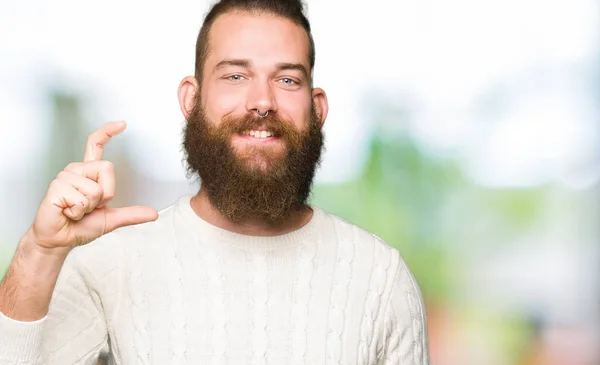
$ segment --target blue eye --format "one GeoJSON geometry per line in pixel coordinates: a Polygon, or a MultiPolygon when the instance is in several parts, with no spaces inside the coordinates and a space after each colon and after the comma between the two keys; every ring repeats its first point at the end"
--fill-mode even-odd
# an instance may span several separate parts
{"type": "Polygon", "coordinates": [[[282,82],[288,85],[293,85],[297,83],[293,80],[289,78],[284,78],[280,80],[282,81],[282,82]]]}
{"type": "Polygon", "coordinates": [[[236,74],[234,75],[228,76],[228,80],[229,79],[233,81],[239,81],[243,79],[244,78],[240,75],[236,74]]]}

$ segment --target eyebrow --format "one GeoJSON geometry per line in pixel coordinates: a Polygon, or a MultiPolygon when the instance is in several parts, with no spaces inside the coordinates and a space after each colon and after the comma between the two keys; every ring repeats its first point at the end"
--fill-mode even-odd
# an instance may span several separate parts
{"type": "Polygon", "coordinates": [[[276,66],[279,71],[288,70],[296,70],[302,72],[306,79],[309,79],[309,74],[307,69],[300,63],[278,63],[276,66]]]}
{"type": "MultiPolygon", "coordinates": [[[[247,59],[226,59],[219,62],[215,67],[215,71],[227,66],[235,66],[245,68],[250,68],[251,64],[251,61],[247,59]]],[[[276,68],[278,71],[289,70],[295,70],[300,71],[308,80],[309,76],[309,73],[305,66],[300,63],[294,63],[285,62],[276,64],[276,68]]]]}
{"type": "Polygon", "coordinates": [[[250,67],[250,61],[246,59],[226,59],[224,60],[223,60],[218,63],[217,64],[214,69],[217,70],[227,66],[235,66],[239,67],[248,68],[250,67]]]}

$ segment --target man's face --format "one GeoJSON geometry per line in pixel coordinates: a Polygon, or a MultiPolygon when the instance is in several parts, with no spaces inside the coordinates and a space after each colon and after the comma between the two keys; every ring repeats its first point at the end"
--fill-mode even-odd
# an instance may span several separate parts
{"type": "MultiPolygon", "coordinates": [[[[222,15],[214,23],[210,31],[209,53],[204,65],[200,98],[205,116],[218,128],[227,121],[251,114],[270,112],[299,132],[306,130],[310,119],[312,102],[308,57],[309,41],[303,29],[290,21],[280,17],[265,15],[259,16],[247,13],[234,12],[222,15]]],[[[265,156],[281,157],[288,147],[283,139],[276,135],[272,135],[266,126],[256,126],[254,129],[231,135],[231,145],[238,155],[257,168],[265,170],[269,164],[265,156]]]]}
{"type": "Polygon", "coordinates": [[[259,16],[240,13],[224,14],[216,20],[210,32],[209,55],[206,59],[200,92],[194,96],[193,109],[189,115],[184,138],[184,145],[190,172],[198,174],[202,180],[202,188],[217,209],[232,221],[260,220],[274,224],[281,222],[305,205],[323,146],[322,121],[324,92],[311,90],[308,59],[308,37],[302,28],[287,20],[271,16],[259,16]],[[269,111],[268,117],[260,118],[257,113],[264,114],[269,111]]]}

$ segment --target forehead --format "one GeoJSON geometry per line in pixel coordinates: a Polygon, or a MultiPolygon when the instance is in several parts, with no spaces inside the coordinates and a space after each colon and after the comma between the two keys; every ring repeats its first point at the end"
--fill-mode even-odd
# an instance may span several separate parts
{"type": "Polygon", "coordinates": [[[304,65],[306,69],[310,70],[308,58],[309,52],[309,42],[308,37],[304,29],[287,19],[278,16],[267,14],[256,14],[245,12],[230,12],[217,17],[210,30],[209,41],[209,53],[205,63],[210,68],[224,59],[248,59],[253,63],[259,65],[271,65],[283,62],[300,63],[304,65]]]}

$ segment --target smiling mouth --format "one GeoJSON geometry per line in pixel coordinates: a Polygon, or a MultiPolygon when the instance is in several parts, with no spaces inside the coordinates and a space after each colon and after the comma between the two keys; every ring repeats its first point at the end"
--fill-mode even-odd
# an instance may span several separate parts
{"type": "Polygon", "coordinates": [[[272,138],[277,137],[274,133],[268,130],[249,130],[242,133],[243,136],[251,137],[257,139],[268,139],[272,138]]]}

